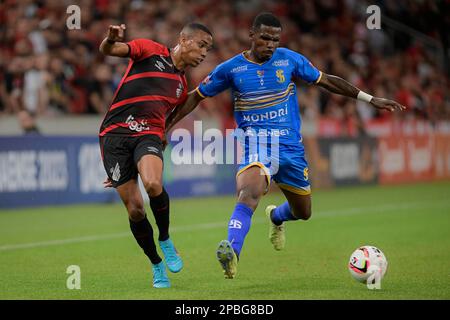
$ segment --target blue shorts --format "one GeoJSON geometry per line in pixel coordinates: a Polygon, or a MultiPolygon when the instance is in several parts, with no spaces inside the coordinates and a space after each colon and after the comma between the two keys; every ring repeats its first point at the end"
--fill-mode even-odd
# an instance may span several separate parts
{"type": "Polygon", "coordinates": [[[256,146],[252,146],[245,144],[242,151],[244,151],[242,155],[237,176],[250,167],[257,166],[263,169],[266,175],[268,185],[267,190],[269,189],[270,181],[274,180],[280,188],[301,195],[309,195],[311,192],[308,173],[308,164],[304,152],[304,145],[299,141],[297,145],[290,145],[280,144],[276,147],[265,144],[259,144],[256,146]]]}

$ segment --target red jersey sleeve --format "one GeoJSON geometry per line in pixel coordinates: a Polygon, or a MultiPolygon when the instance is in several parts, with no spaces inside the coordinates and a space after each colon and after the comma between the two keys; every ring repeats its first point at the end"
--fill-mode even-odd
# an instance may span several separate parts
{"type": "Polygon", "coordinates": [[[167,48],[164,46],[158,43],[148,39],[136,39],[126,43],[130,49],[129,57],[133,60],[140,60],[154,54],[167,54],[167,48]]]}

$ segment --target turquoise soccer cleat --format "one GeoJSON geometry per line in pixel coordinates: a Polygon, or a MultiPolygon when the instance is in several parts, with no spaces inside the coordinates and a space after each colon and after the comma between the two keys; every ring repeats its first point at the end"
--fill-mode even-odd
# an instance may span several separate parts
{"type": "Polygon", "coordinates": [[[183,267],[183,263],[181,258],[178,253],[173,243],[170,238],[164,241],[159,241],[159,244],[162,251],[164,255],[165,261],[168,268],[172,273],[176,273],[180,271],[183,267]]]}
{"type": "Polygon", "coordinates": [[[156,264],[152,264],[153,278],[153,287],[158,288],[169,288],[170,286],[170,281],[167,275],[163,261],[159,262],[161,263],[156,264]]]}

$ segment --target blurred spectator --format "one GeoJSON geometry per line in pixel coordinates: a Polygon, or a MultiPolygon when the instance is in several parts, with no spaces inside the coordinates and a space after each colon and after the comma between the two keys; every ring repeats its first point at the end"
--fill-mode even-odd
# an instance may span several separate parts
{"type": "Polygon", "coordinates": [[[88,107],[86,111],[89,113],[93,113],[104,114],[107,110],[108,104],[104,102],[112,101],[113,93],[113,87],[111,67],[105,64],[101,64],[96,66],[92,79],[88,79],[87,92],[88,90],[88,107]]]}
{"type": "Polygon", "coordinates": [[[48,91],[47,84],[49,79],[47,70],[48,68],[48,60],[49,58],[47,54],[41,54],[39,55],[31,56],[27,58],[29,64],[24,74],[23,103],[25,109],[34,114],[40,115],[45,114],[48,104],[48,91]]]}
{"type": "Polygon", "coordinates": [[[25,135],[36,134],[40,134],[40,132],[36,124],[35,119],[31,113],[26,110],[22,110],[18,112],[17,116],[20,127],[22,128],[25,135]]]}
{"type": "Polygon", "coordinates": [[[58,57],[51,58],[49,69],[49,73],[50,72],[48,81],[49,107],[50,112],[55,113],[63,113],[70,112],[70,110],[72,91],[69,85],[69,77],[71,76],[67,74],[72,72],[67,70],[62,59],[58,57]]]}

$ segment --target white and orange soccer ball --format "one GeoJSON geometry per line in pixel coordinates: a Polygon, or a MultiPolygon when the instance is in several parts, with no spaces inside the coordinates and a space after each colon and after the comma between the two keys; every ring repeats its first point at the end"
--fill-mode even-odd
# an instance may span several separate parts
{"type": "Polygon", "coordinates": [[[348,264],[348,268],[352,277],[359,282],[361,282],[369,285],[374,284],[378,281],[378,284],[386,273],[388,264],[387,260],[385,256],[381,250],[376,247],[368,245],[366,245],[358,248],[351,254],[350,259],[348,264]]]}

